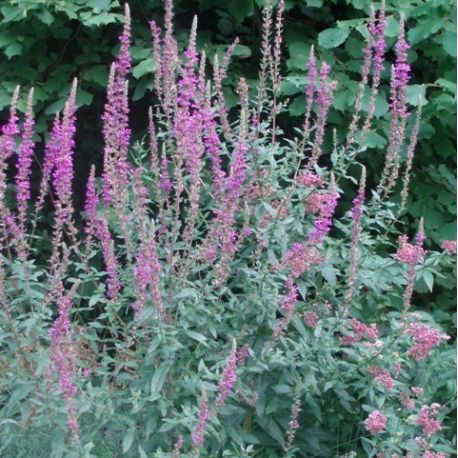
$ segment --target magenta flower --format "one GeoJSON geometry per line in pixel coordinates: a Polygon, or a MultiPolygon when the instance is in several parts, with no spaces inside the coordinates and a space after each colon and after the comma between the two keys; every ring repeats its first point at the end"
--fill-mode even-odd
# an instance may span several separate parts
{"type": "MultiPolygon", "coordinates": [[[[73,400],[76,395],[77,391],[76,387],[73,383],[72,378],[76,371],[76,355],[73,347],[70,323],[70,313],[72,306],[72,300],[70,296],[61,296],[58,300],[58,316],[50,329],[51,345],[50,351],[51,355],[52,368],[58,379],[59,388],[62,393],[67,405],[68,422],[67,423],[70,431],[75,438],[79,438],[79,429],[73,400]]],[[[63,285],[59,287],[62,289],[63,285]]]]}
{"type": "Polygon", "coordinates": [[[154,231],[142,244],[140,249],[136,257],[136,263],[134,269],[135,282],[138,290],[137,300],[134,304],[134,310],[137,317],[141,313],[143,306],[146,301],[148,290],[151,293],[153,302],[160,317],[164,317],[163,299],[160,289],[160,279],[159,274],[161,270],[161,266],[158,259],[154,231]]]}
{"type": "Polygon", "coordinates": [[[105,142],[104,154],[103,193],[104,200],[108,203],[115,197],[114,190],[118,188],[123,189],[127,186],[127,176],[129,168],[127,159],[131,133],[128,116],[129,112],[127,88],[127,76],[131,68],[130,44],[131,40],[131,31],[130,12],[127,2],[125,8],[125,16],[123,32],[119,38],[121,44],[118,56],[111,70],[107,90],[107,100],[102,117],[103,123],[103,134],[105,142]]]}
{"type": "Polygon", "coordinates": [[[32,110],[33,94],[33,89],[31,89],[29,93],[22,136],[17,165],[16,186],[18,206],[19,220],[23,230],[27,208],[27,204],[30,199],[30,182],[31,168],[35,145],[33,141],[34,125],[35,123],[32,110]]]}
{"type": "Polygon", "coordinates": [[[95,170],[92,166],[87,185],[85,208],[88,218],[88,224],[86,228],[87,235],[94,235],[100,240],[104,262],[108,276],[107,287],[107,297],[112,300],[116,299],[121,288],[121,284],[119,280],[118,268],[114,246],[114,242],[111,236],[106,219],[102,215],[98,215],[97,210],[99,199],[95,185],[95,170]]]}
{"type": "Polygon", "coordinates": [[[66,103],[60,124],[51,134],[55,136],[50,140],[51,145],[49,150],[53,155],[52,160],[50,157],[51,171],[53,166],[52,181],[53,188],[55,195],[56,217],[56,237],[53,241],[53,253],[56,255],[60,241],[62,227],[70,221],[73,212],[72,201],[73,159],[75,144],[76,122],[76,106],[75,102],[77,85],[77,80],[75,79],[72,85],[69,97],[66,103]]]}
{"type": "Polygon", "coordinates": [[[407,85],[410,79],[410,66],[407,61],[407,52],[410,47],[405,38],[404,22],[402,17],[401,19],[398,40],[395,47],[396,55],[396,61],[393,67],[392,78],[392,87],[391,106],[394,117],[405,118],[408,116],[406,105],[406,95],[407,85]]]}
{"type": "Polygon", "coordinates": [[[334,190],[329,191],[329,192],[321,194],[320,202],[318,208],[319,215],[318,216],[314,223],[314,228],[309,236],[309,240],[313,243],[321,243],[325,237],[329,232],[332,225],[332,219],[339,197],[339,193],[334,190]]]}

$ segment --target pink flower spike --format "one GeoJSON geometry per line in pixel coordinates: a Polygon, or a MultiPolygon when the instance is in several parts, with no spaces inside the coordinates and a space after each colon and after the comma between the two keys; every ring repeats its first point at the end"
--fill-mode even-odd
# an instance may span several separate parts
{"type": "Polygon", "coordinates": [[[237,348],[234,340],[230,355],[227,361],[226,367],[224,369],[219,383],[218,390],[218,396],[216,402],[217,407],[220,408],[223,406],[225,401],[237,379],[236,373],[237,365],[237,348]]]}
{"type": "Polygon", "coordinates": [[[30,182],[31,168],[35,145],[32,138],[34,133],[34,121],[32,104],[33,102],[33,87],[29,92],[22,137],[17,165],[16,185],[19,217],[19,220],[22,227],[25,223],[25,220],[27,208],[27,204],[30,199],[30,182]]]}

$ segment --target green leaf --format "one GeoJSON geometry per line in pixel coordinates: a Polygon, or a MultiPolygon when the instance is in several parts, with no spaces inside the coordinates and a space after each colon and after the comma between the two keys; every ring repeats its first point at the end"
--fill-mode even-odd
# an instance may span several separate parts
{"type": "Polygon", "coordinates": [[[0,47],[6,47],[16,42],[16,40],[15,36],[7,31],[2,31],[0,34],[0,47]]]}
{"type": "Polygon", "coordinates": [[[442,78],[438,78],[440,79],[436,80],[435,84],[440,86],[449,91],[454,95],[456,96],[457,90],[457,84],[451,81],[442,78]]]}
{"type": "Polygon", "coordinates": [[[54,17],[48,10],[44,10],[36,13],[36,17],[42,22],[47,25],[51,25],[54,21],[54,17]]]}
{"type": "Polygon", "coordinates": [[[170,363],[164,361],[160,366],[155,372],[152,378],[150,388],[151,396],[154,397],[158,396],[163,386],[168,372],[170,368],[170,363]]]}
{"type": "Polygon", "coordinates": [[[247,58],[251,56],[251,50],[249,47],[241,45],[237,45],[234,49],[233,55],[236,56],[243,58],[247,58]]]}
{"type": "Polygon", "coordinates": [[[302,96],[300,96],[295,98],[288,108],[291,115],[292,116],[297,116],[302,115],[305,111],[305,98],[302,96]]]}
{"type": "Polygon", "coordinates": [[[325,0],[305,0],[307,7],[321,8],[323,5],[323,1],[325,0]]]}
{"type": "Polygon", "coordinates": [[[152,74],[154,70],[155,66],[153,58],[152,57],[144,60],[134,67],[132,72],[134,77],[137,79],[139,79],[143,76],[147,74],[152,74]]]}
{"type": "Polygon", "coordinates": [[[92,8],[99,11],[107,10],[110,6],[111,0],[85,0],[86,5],[90,8],[92,8]]]}
{"type": "Polygon", "coordinates": [[[308,62],[309,58],[304,55],[300,54],[294,56],[289,59],[287,63],[289,68],[291,69],[306,70],[308,65],[308,62]]]}
{"type": "Polygon", "coordinates": [[[442,38],[442,44],[443,48],[447,53],[453,57],[457,58],[457,34],[453,32],[446,31],[443,35],[442,38]]]}
{"type": "Polygon", "coordinates": [[[77,91],[76,98],[76,103],[78,107],[85,105],[90,105],[94,96],[88,92],[80,89],[77,91]]]}
{"type": "Polygon", "coordinates": [[[368,147],[375,148],[383,148],[386,144],[386,139],[380,135],[373,131],[369,131],[366,137],[366,144],[368,147]]]}
{"type": "Polygon", "coordinates": [[[331,28],[333,29],[328,29],[321,32],[318,36],[318,41],[319,45],[327,49],[329,49],[337,47],[344,42],[347,38],[351,30],[347,29],[331,28]]]}
{"type": "Polygon", "coordinates": [[[5,23],[13,21],[18,21],[20,18],[25,16],[25,9],[21,9],[19,6],[5,5],[0,10],[4,18],[2,22],[5,23]]]}
{"type": "Polygon", "coordinates": [[[200,343],[206,347],[208,347],[207,340],[207,339],[204,335],[190,330],[186,330],[185,333],[187,335],[194,340],[198,341],[200,343]]]}
{"type": "Polygon", "coordinates": [[[242,22],[246,17],[253,15],[254,5],[252,0],[232,0],[228,5],[228,10],[231,14],[238,22],[242,22]]]}
{"type": "Polygon", "coordinates": [[[433,15],[429,18],[427,20],[420,23],[415,27],[409,30],[407,36],[409,43],[413,45],[429,37],[435,33],[441,28],[443,24],[443,20],[437,16],[433,15]]]}
{"type": "Polygon", "coordinates": [[[397,20],[394,15],[392,15],[387,17],[386,24],[386,28],[385,35],[388,37],[395,37],[398,35],[399,31],[399,24],[397,20]]]}
{"type": "Polygon", "coordinates": [[[226,18],[222,18],[218,20],[217,26],[220,32],[224,35],[229,35],[232,33],[233,29],[233,25],[231,21],[226,18]]]}
{"type": "Polygon", "coordinates": [[[425,97],[425,85],[412,85],[407,87],[406,96],[408,102],[413,106],[423,105],[426,105],[428,102],[425,97]]]}
{"type": "Polygon", "coordinates": [[[94,82],[102,86],[106,85],[108,78],[108,74],[106,66],[102,65],[94,65],[86,70],[83,75],[83,79],[87,81],[94,82]]]}
{"type": "Polygon", "coordinates": [[[434,283],[434,277],[432,273],[430,271],[426,270],[423,273],[423,279],[430,292],[432,292],[434,283]]]}
{"type": "Polygon", "coordinates": [[[122,445],[123,453],[124,453],[128,452],[132,445],[134,438],[134,432],[133,430],[129,430],[124,436],[122,443],[122,445]]]}
{"type": "Polygon", "coordinates": [[[7,57],[10,58],[17,55],[20,55],[22,51],[23,47],[18,43],[13,43],[6,47],[6,48],[4,52],[7,57]]]}
{"type": "Polygon", "coordinates": [[[61,111],[64,107],[67,99],[65,96],[57,101],[48,106],[45,111],[45,114],[50,115],[52,115],[56,113],[61,111]]]}

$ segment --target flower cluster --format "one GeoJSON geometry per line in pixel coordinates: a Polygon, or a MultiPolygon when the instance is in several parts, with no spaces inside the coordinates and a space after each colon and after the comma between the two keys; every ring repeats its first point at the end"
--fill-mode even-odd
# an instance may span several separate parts
{"type": "Polygon", "coordinates": [[[417,422],[418,425],[422,426],[423,432],[426,436],[431,436],[441,430],[442,426],[441,422],[436,419],[439,410],[441,406],[436,403],[434,403],[429,406],[426,405],[422,406],[418,415],[417,422]]]}
{"type": "Polygon", "coordinates": [[[394,258],[400,262],[412,265],[415,265],[422,261],[423,261],[426,252],[421,245],[414,245],[409,243],[406,235],[401,235],[398,239],[399,246],[396,254],[394,258]]]}
{"type": "Polygon", "coordinates": [[[323,187],[325,183],[324,182],[323,178],[309,171],[304,171],[298,176],[297,181],[300,185],[307,187],[323,187]]]}
{"type": "Polygon", "coordinates": [[[364,422],[365,427],[368,432],[372,435],[374,435],[384,431],[386,427],[387,417],[379,411],[375,410],[368,416],[364,422]]]}
{"type": "Polygon", "coordinates": [[[453,254],[457,254],[457,242],[452,240],[446,240],[441,243],[441,247],[445,250],[453,254]]]}
{"type": "Polygon", "coordinates": [[[342,345],[348,345],[359,342],[364,338],[371,339],[378,339],[378,332],[377,327],[375,323],[369,324],[371,325],[366,325],[355,318],[351,318],[349,325],[349,329],[353,332],[353,335],[349,335],[341,336],[339,340],[342,345]]]}
{"type": "Polygon", "coordinates": [[[443,340],[447,340],[451,337],[442,333],[437,329],[429,327],[429,326],[417,323],[411,323],[405,333],[411,335],[414,344],[408,351],[408,355],[412,357],[417,361],[421,361],[427,357],[433,347],[439,346],[443,340]]]}
{"type": "Polygon", "coordinates": [[[380,383],[389,389],[392,389],[394,385],[394,381],[389,372],[389,371],[377,366],[369,366],[367,370],[372,375],[376,381],[380,383]]]}
{"type": "Polygon", "coordinates": [[[317,313],[313,311],[305,311],[303,315],[303,319],[306,326],[313,329],[317,326],[319,319],[319,317],[317,313]]]}

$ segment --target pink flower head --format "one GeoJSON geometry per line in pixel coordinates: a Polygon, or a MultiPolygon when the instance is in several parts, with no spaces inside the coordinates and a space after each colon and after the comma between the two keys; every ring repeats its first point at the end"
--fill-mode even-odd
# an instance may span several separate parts
{"type": "Polygon", "coordinates": [[[448,458],[446,457],[448,456],[441,452],[425,451],[423,458],[448,458]]]}
{"type": "Polygon", "coordinates": [[[416,245],[410,244],[406,235],[403,235],[398,237],[399,246],[396,254],[395,259],[406,264],[415,265],[422,261],[423,261],[426,252],[420,244],[416,245]]]}
{"type": "Polygon", "coordinates": [[[411,335],[414,342],[414,345],[408,350],[408,355],[412,357],[417,361],[421,361],[427,357],[432,348],[440,345],[442,341],[450,339],[448,335],[441,333],[438,329],[429,327],[429,326],[417,323],[411,323],[409,327],[404,333],[411,335]]]}
{"type": "Polygon", "coordinates": [[[332,219],[339,197],[339,192],[332,190],[328,192],[321,194],[320,201],[318,207],[318,216],[314,223],[314,227],[309,236],[309,240],[313,243],[321,243],[330,230],[332,223],[332,219]]]}
{"type": "Polygon", "coordinates": [[[417,422],[418,425],[422,426],[424,434],[429,437],[438,432],[442,429],[442,423],[436,419],[438,411],[441,406],[437,403],[433,403],[430,407],[426,405],[422,406],[418,415],[417,422]]]}
{"type": "Polygon", "coordinates": [[[445,250],[453,254],[457,254],[457,242],[452,240],[446,240],[441,243],[441,247],[445,250]]]}
{"type": "Polygon", "coordinates": [[[373,376],[375,380],[383,385],[388,389],[392,389],[394,385],[394,381],[391,376],[389,372],[389,371],[386,370],[377,366],[369,366],[368,368],[368,372],[373,376]]]}
{"type": "Polygon", "coordinates": [[[368,432],[372,435],[385,431],[386,425],[387,417],[377,410],[374,410],[368,417],[364,422],[365,427],[368,432]]]}
{"type": "Polygon", "coordinates": [[[319,176],[311,172],[307,171],[303,173],[298,177],[298,183],[306,187],[323,187],[324,185],[324,180],[319,176]]]}
{"type": "Polygon", "coordinates": [[[316,312],[310,311],[306,311],[303,316],[303,319],[306,326],[313,329],[316,328],[317,324],[319,320],[319,317],[316,312]]]}
{"type": "Polygon", "coordinates": [[[353,335],[343,336],[340,337],[340,343],[343,345],[348,345],[359,342],[364,338],[371,339],[378,339],[378,332],[377,327],[375,323],[371,323],[370,325],[365,325],[355,318],[352,318],[349,324],[350,330],[353,331],[353,335]]]}
{"type": "Polygon", "coordinates": [[[412,393],[417,397],[419,397],[423,395],[424,391],[424,389],[420,387],[416,386],[412,386],[411,389],[412,393]]]}
{"type": "Polygon", "coordinates": [[[308,243],[303,243],[295,242],[282,261],[282,265],[291,269],[293,278],[298,277],[312,266],[320,263],[321,259],[316,248],[308,243]]]}

